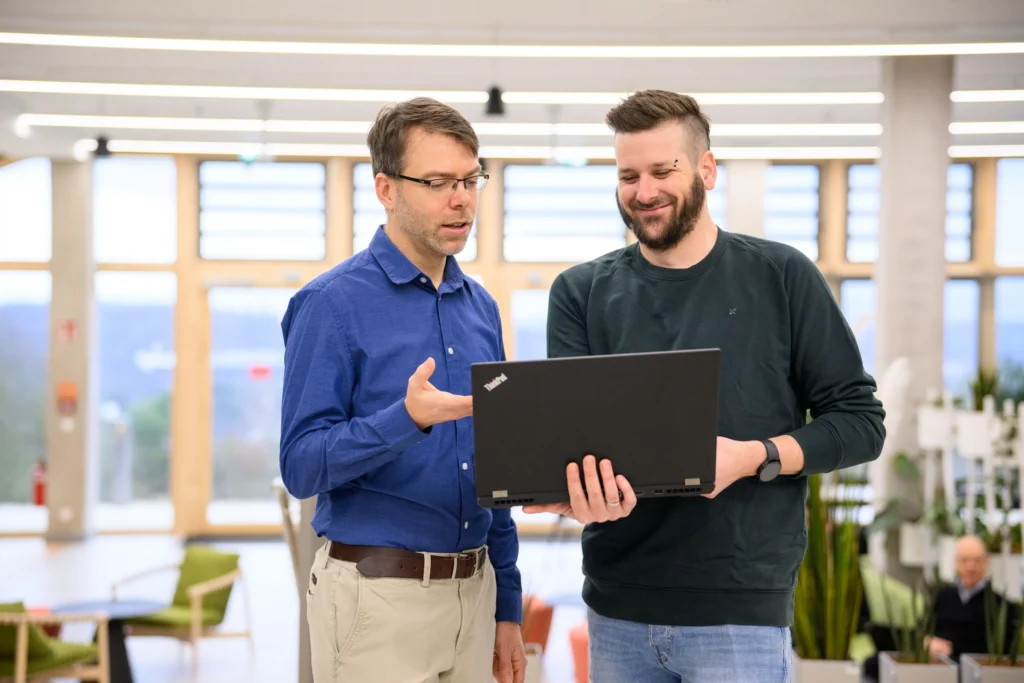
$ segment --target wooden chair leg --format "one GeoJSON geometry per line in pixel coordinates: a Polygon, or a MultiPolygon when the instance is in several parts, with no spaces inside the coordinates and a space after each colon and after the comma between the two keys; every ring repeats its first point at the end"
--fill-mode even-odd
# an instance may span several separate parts
{"type": "Polygon", "coordinates": [[[20,621],[17,627],[15,657],[14,683],[26,683],[27,675],[28,643],[28,625],[27,621],[20,621]]]}
{"type": "Polygon", "coordinates": [[[98,653],[99,683],[110,683],[109,643],[109,622],[104,620],[97,624],[97,643],[98,653]]]}

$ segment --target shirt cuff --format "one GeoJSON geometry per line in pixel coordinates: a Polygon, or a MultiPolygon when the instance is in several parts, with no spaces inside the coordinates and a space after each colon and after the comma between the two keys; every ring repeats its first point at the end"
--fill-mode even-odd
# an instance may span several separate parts
{"type": "Polygon", "coordinates": [[[392,452],[401,452],[427,439],[431,430],[430,426],[425,430],[420,430],[412,419],[407,410],[404,399],[401,399],[394,404],[379,412],[377,424],[379,432],[392,452]]]}
{"type": "Polygon", "coordinates": [[[522,618],[523,604],[522,593],[517,590],[498,587],[497,592],[496,617],[496,622],[513,622],[522,625],[522,618]]]}
{"type": "Polygon", "coordinates": [[[835,470],[840,460],[840,445],[830,425],[825,421],[819,419],[790,433],[800,446],[804,456],[804,469],[796,476],[806,476],[829,473],[835,470]]]}

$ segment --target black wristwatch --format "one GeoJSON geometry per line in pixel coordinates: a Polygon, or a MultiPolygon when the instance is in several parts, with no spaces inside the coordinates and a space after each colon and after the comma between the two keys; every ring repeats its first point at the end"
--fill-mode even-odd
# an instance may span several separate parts
{"type": "Polygon", "coordinates": [[[781,473],[781,461],[778,449],[772,441],[763,439],[762,443],[768,452],[765,460],[759,467],[757,471],[757,477],[762,482],[768,482],[773,480],[781,473]]]}

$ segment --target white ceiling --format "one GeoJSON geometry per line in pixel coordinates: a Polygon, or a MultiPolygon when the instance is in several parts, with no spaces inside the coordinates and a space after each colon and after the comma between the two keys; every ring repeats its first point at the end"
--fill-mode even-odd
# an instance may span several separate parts
{"type": "MultiPolygon", "coordinates": [[[[278,41],[588,45],[750,45],[1024,41],[1024,0],[635,0],[631,2],[520,0],[516,2],[436,3],[395,0],[385,3],[352,3],[339,0],[287,3],[264,0],[179,0],[163,3],[116,0],[0,0],[0,32],[278,41]]],[[[626,92],[651,86],[696,93],[880,91],[881,58],[689,59],[594,59],[363,57],[331,55],[281,55],[0,45],[0,80],[194,85],[483,91],[495,83],[507,91],[626,92]]],[[[43,94],[0,92],[0,156],[69,155],[74,140],[96,136],[98,129],[35,128],[29,140],[14,136],[13,119],[21,113],[230,118],[260,118],[259,104],[252,100],[43,94]]],[[[714,123],[880,123],[881,105],[736,106],[708,105],[714,123]]],[[[1024,54],[959,56],[955,64],[955,90],[1024,89],[1024,54]]],[[[363,135],[256,133],[106,130],[115,139],[362,143],[363,135]]],[[[370,121],[381,103],[294,101],[274,101],[266,111],[268,118],[339,121],[370,121]]],[[[600,123],[609,105],[509,105],[503,122],[600,123]]],[[[867,137],[715,138],[716,146],[877,145],[880,139],[867,137]]],[[[953,104],[953,121],[1024,121],[1024,102],[953,104]]],[[[953,136],[951,144],[1024,144],[1024,134],[953,136]]],[[[492,145],[547,145],[550,138],[488,135],[482,142],[492,145]]],[[[487,121],[482,104],[455,104],[473,122],[487,121]]],[[[604,137],[560,138],[560,145],[605,145],[604,137]]]]}

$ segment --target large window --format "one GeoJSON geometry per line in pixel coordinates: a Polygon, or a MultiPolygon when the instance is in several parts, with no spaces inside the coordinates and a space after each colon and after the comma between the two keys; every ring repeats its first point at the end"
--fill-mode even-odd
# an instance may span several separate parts
{"type": "Polygon", "coordinates": [[[715,188],[707,193],[707,202],[710,215],[715,224],[724,230],[728,230],[727,217],[727,192],[728,174],[726,165],[719,164],[717,168],[717,179],[715,188]]]}
{"type": "Polygon", "coordinates": [[[800,250],[812,260],[817,260],[818,254],[820,175],[818,167],[813,165],[772,165],[767,168],[765,206],[765,236],[769,239],[789,244],[800,250]]]}
{"type": "Polygon", "coordinates": [[[49,159],[33,158],[0,167],[0,262],[47,262],[51,256],[51,216],[52,212],[51,193],[51,168],[49,159]]]}
{"type": "Polygon", "coordinates": [[[539,165],[509,165],[504,170],[504,256],[507,261],[536,262],[581,262],[625,246],[626,227],[616,205],[617,177],[615,166],[603,165],[579,167],[539,165]]]}
{"type": "Polygon", "coordinates": [[[200,257],[208,259],[294,260],[322,260],[326,255],[325,236],[325,166],[321,163],[306,163],[219,161],[207,161],[200,164],[200,257]]]}
{"type": "Polygon", "coordinates": [[[1000,363],[1010,362],[1024,365],[1024,302],[1024,277],[1001,277],[996,279],[995,290],[996,355],[1000,363]]]}
{"type": "Polygon", "coordinates": [[[175,361],[173,325],[176,296],[176,276],[171,273],[101,272],[96,275],[96,289],[98,324],[98,374],[99,386],[98,435],[100,466],[99,493],[103,513],[99,519],[101,528],[128,528],[161,529],[173,526],[173,513],[169,500],[170,402],[175,361]]]}
{"type": "MultiPolygon", "coordinates": [[[[879,248],[878,242],[880,218],[880,168],[873,164],[854,164],[849,167],[848,180],[847,259],[852,262],[876,262],[879,248]]],[[[968,164],[951,164],[947,171],[946,217],[945,228],[946,241],[945,246],[946,260],[952,262],[966,262],[972,258],[973,195],[973,167],[968,164]]]]}
{"type": "Polygon", "coordinates": [[[1002,266],[1024,266],[1024,190],[1024,159],[1017,158],[999,160],[997,168],[996,235],[996,264],[1002,266]]]}
{"type": "Polygon", "coordinates": [[[212,494],[206,517],[211,524],[270,524],[279,522],[280,517],[273,503],[271,483],[279,474],[280,419],[284,348],[280,324],[293,291],[284,289],[218,287],[210,290],[211,362],[213,387],[212,494]]]}
{"type": "MultiPolygon", "coordinates": [[[[943,372],[945,387],[956,395],[968,396],[968,383],[976,373],[979,358],[978,339],[980,299],[980,289],[978,283],[972,280],[950,280],[945,283],[944,298],[943,372]]],[[[875,366],[877,294],[875,284],[872,280],[847,280],[842,283],[840,296],[843,311],[856,336],[868,372],[874,374],[885,370],[875,366]]]]}
{"type": "Polygon", "coordinates": [[[97,159],[94,163],[93,200],[95,242],[94,251],[97,261],[120,263],[174,263],[177,251],[177,189],[175,161],[170,157],[119,156],[97,159]]]}
{"type": "Polygon", "coordinates": [[[516,360],[532,360],[548,358],[546,340],[548,302],[549,290],[517,290],[512,292],[510,314],[515,341],[514,354],[516,360]]]}
{"type": "Polygon", "coordinates": [[[51,284],[49,273],[32,271],[0,271],[0,400],[0,531],[44,531],[46,526],[46,510],[42,507],[34,509],[20,507],[32,502],[32,472],[35,465],[46,460],[46,399],[49,383],[49,305],[51,297],[51,284]]]}
{"type": "MultiPolygon", "coordinates": [[[[368,247],[377,229],[386,223],[387,218],[385,210],[376,196],[375,183],[371,163],[356,164],[353,171],[354,177],[354,252],[360,251],[368,247]]],[[[458,262],[466,262],[476,260],[477,242],[476,226],[475,225],[464,249],[457,257],[458,262]]]]}

